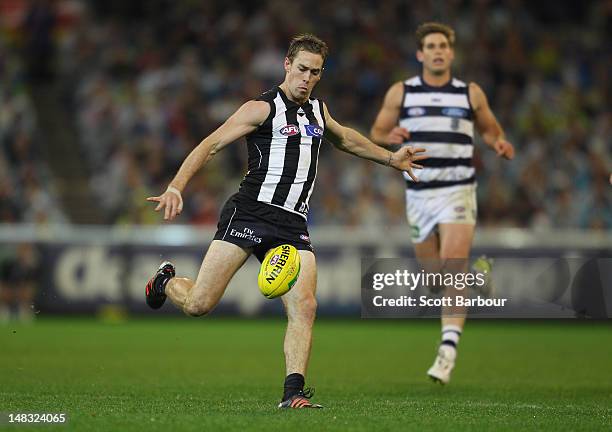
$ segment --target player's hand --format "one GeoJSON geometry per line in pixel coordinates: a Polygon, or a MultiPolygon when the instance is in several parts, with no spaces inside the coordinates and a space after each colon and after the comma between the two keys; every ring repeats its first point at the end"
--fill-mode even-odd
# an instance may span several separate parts
{"type": "Polygon", "coordinates": [[[182,212],[183,206],[183,202],[181,194],[179,190],[171,186],[161,195],[153,197],[148,197],[147,201],[157,202],[158,204],[154,211],[159,211],[165,208],[164,216],[164,220],[173,220],[176,216],[182,212]]]}
{"type": "Polygon", "coordinates": [[[504,157],[506,159],[510,160],[514,158],[514,148],[512,144],[504,139],[499,139],[494,143],[493,147],[496,152],[498,156],[504,157]]]}
{"type": "Polygon", "coordinates": [[[419,153],[425,152],[425,148],[414,148],[410,146],[406,146],[399,149],[399,150],[392,154],[389,165],[401,171],[406,171],[411,178],[416,182],[418,182],[418,178],[413,174],[412,168],[421,169],[424,167],[413,162],[429,158],[427,156],[419,153]]]}
{"type": "Polygon", "coordinates": [[[400,145],[409,140],[410,134],[408,130],[404,128],[396,126],[389,133],[386,138],[386,145],[400,145]]]}

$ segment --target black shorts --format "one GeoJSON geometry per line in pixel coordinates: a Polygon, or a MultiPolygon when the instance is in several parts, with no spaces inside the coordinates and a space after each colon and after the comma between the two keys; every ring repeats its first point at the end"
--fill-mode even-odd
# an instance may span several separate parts
{"type": "Polygon", "coordinates": [[[282,244],[291,244],[299,250],[313,251],[305,219],[298,215],[269,204],[263,203],[236,194],[229,198],[222,210],[214,239],[226,241],[245,249],[251,249],[258,260],[262,262],[267,251],[282,244]]]}

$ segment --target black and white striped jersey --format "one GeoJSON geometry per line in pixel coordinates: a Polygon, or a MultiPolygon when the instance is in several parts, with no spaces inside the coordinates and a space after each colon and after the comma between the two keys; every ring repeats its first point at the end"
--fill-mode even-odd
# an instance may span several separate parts
{"type": "Polygon", "coordinates": [[[323,104],[322,100],[311,98],[302,105],[292,102],[278,86],[260,96],[257,100],[266,101],[270,106],[270,113],[267,119],[253,132],[247,136],[248,158],[248,171],[241,184],[239,194],[254,200],[282,208],[306,218],[308,211],[308,205],[316,177],[319,151],[325,128],[323,104]]]}
{"type": "Polygon", "coordinates": [[[474,126],[474,115],[469,98],[469,88],[464,82],[453,78],[445,85],[438,87],[428,86],[420,75],[404,81],[404,91],[399,120],[399,126],[405,128],[410,132],[409,145],[426,148],[426,154],[429,158],[419,162],[425,167],[418,171],[419,182],[412,181],[408,175],[404,173],[408,191],[424,191],[439,192],[440,188],[457,187],[461,185],[471,185],[475,183],[475,170],[472,165],[474,126]]]}

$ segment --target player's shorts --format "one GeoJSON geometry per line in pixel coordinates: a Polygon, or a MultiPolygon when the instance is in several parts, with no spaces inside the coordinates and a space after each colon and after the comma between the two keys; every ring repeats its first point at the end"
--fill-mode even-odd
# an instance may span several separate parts
{"type": "Polygon", "coordinates": [[[411,231],[411,236],[413,243],[421,243],[433,232],[437,231],[438,224],[445,223],[467,224],[475,225],[477,213],[476,184],[445,188],[440,188],[438,193],[432,195],[429,189],[427,194],[419,194],[420,191],[406,190],[406,212],[411,231]]]}
{"type": "Polygon", "coordinates": [[[291,244],[299,250],[313,251],[305,219],[298,215],[269,204],[263,203],[236,194],[229,198],[222,210],[214,239],[229,242],[242,248],[252,250],[257,259],[262,262],[268,250],[282,244],[291,244]]]}

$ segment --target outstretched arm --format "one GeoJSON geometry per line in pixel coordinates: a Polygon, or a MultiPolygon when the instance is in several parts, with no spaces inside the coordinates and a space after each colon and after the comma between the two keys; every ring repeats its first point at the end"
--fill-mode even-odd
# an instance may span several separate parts
{"type": "Polygon", "coordinates": [[[405,146],[395,152],[390,151],[378,146],[353,129],[341,125],[334,120],[330,115],[326,105],[324,105],[324,112],[326,119],[325,138],[339,149],[357,156],[366,159],[407,172],[414,181],[419,181],[412,172],[412,168],[423,168],[414,162],[427,158],[427,156],[418,154],[426,150],[422,148],[415,149],[410,146],[405,146]]]}
{"type": "Polygon", "coordinates": [[[216,130],[202,141],[191,152],[183,162],[178,172],[164,193],[159,196],[146,198],[148,201],[159,202],[154,211],[159,211],[165,208],[164,220],[171,220],[181,213],[183,205],[181,194],[188,182],[198,170],[213,158],[215,154],[229,144],[250,133],[263,123],[269,114],[270,108],[267,102],[261,101],[249,101],[244,104],[216,130]]]}
{"type": "Polygon", "coordinates": [[[409,132],[407,129],[397,126],[400,113],[403,95],[403,82],[396,82],[387,92],[383,104],[377,116],[374,124],[371,129],[370,133],[372,141],[382,146],[401,145],[409,139],[409,132]]]}
{"type": "Polygon", "coordinates": [[[491,110],[486,96],[483,90],[475,83],[469,83],[469,96],[475,115],[475,124],[485,143],[493,149],[498,155],[510,160],[514,158],[514,149],[511,143],[506,141],[504,132],[491,110]]]}

